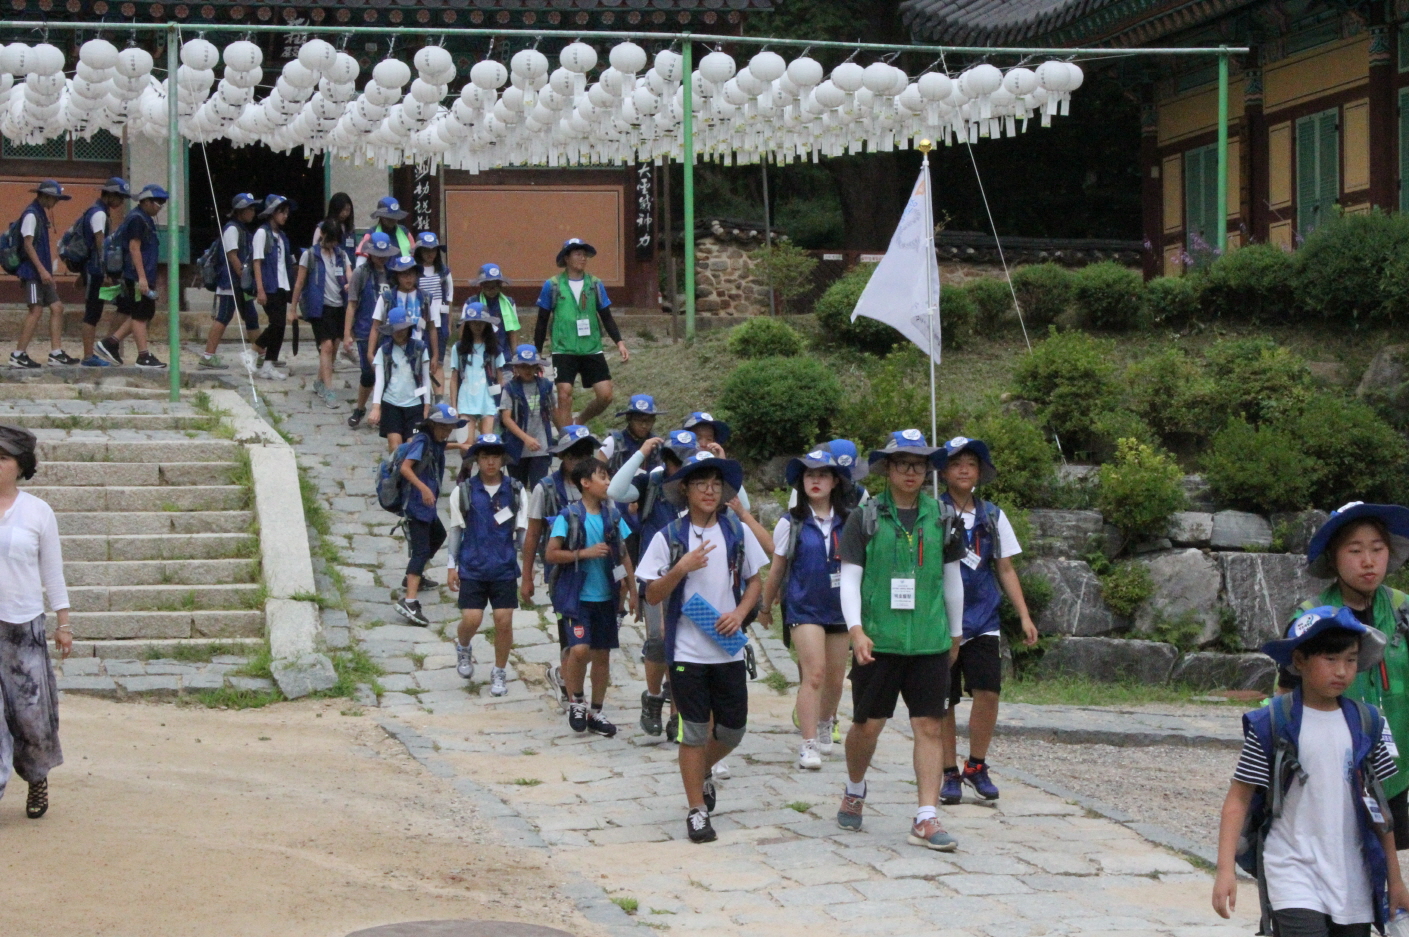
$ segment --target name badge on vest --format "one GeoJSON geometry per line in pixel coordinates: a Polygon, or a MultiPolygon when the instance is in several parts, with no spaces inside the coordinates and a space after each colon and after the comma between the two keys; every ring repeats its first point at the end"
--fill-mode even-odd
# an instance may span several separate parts
{"type": "Polygon", "coordinates": [[[612,570],[613,580],[618,582],[625,578],[626,574],[626,570],[624,565],[618,565],[612,570]]]}
{"type": "Polygon", "coordinates": [[[1381,740],[1391,758],[1399,758],[1399,751],[1388,723],[1386,722],[1382,731],[1381,740]]]}
{"type": "Polygon", "coordinates": [[[584,337],[590,336],[591,329],[589,319],[585,318],[580,318],[576,320],[577,336],[584,337]]]}
{"type": "Polygon", "coordinates": [[[444,315],[444,304],[439,301],[433,301],[431,305],[431,309],[433,320],[438,328],[444,315]]]}
{"type": "Polygon", "coordinates": [[[969,549],[966,554],[961,560],[964,565],[973,570],[977,570],[981,564],[982,560],[981,555],[971,549],[969,549]]]}
{"type": "Polygon", "coordinates": [[[890,608],[894,610],[913,610],[915,606],[916,582],[915,578],[891,578],[891,597],[890,608]]]}
{"type": "Polygon", "coordinates": [[[1362,799],[1374,824],[1382,826],[1385,824],[1385,819],[1377,800],[1373,795],[1369,794],[1362,795],[1362,799]]]}
{"type": "Polygon", "coordinates": [[[502,389],[500,385],[494,384],[489,387],[489,392],[492,397],[498,398],[501,394],[502,389]]]}
{"type": "Polygon", "coordinates": [[[841,582],[841,575],[838,571],[829,575],[830,585],[830,589],[839,589],[841,582]]]}
{"type": "Polygon", "coordinates": [[[509,507],[503,507],[496,512],[493,516],[494,521],[500,525],[508,521],[513,517],[513,513],[509,507]]]}

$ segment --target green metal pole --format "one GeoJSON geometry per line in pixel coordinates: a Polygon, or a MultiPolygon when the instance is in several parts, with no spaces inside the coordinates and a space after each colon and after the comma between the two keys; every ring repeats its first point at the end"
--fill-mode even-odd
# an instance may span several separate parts
{"type": "Polygon", "coordinates": [[[180,333],[179,312],[180,292],[179,249],[181,198],[181,184],[185,180],[178,180],[178,174],[182,165],[176,81],[179,65],[178,31],[175,23],[167,26],[168,138],[167,271],[170,400],[174,402],[179,400],[181,383],[180,370],[180,333]]]}
{"type": "Polygon", "coordinates": [[[694,163],[693,90],[692,86],[693,66],[691,37],[687,34],[683,38],[683,145],[682,162],[683,166],[684,244],[684,283],[686,318],[686,341],[693,341],[696,329],[696,284],[694,188],[694,163]]]}
{"type": "Polygon", "coordinates": [[[1229,170],[1228,161],[1229,85],[1229,54],[1225,51],[1220,54],[1218,62],[1218,125],[1217,148],[1217,208],[1215,216],[1216,248],[1220,255],[1227,252],[1227,209],[1229,170]]]}

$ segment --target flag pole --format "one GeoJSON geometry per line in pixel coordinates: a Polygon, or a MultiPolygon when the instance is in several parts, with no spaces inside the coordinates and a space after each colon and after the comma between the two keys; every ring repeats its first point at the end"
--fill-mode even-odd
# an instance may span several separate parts
{"type": "MultiPolygon", "coordinates": [[[[929,272],[928,264],[935,262],[933,208],[930,170],[928,155],[933,146],[929,139],[921,139],[916,148],[922,153],[922,172],[924,180],[925,197],[924,204],[926,257],[927,265],[925,270],[927,301],[931,434],[932,445],[938,445],[936,393],[936,372],[935,351],[937,307],[938,301],[929,272]]],[[[939,479],[937,469],[932,475],[935,498],[939,498],[939,479]]]]}

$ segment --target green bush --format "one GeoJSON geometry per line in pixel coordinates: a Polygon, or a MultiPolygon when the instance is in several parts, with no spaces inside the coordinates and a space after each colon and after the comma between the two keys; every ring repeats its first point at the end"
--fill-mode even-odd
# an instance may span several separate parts
{"type": "Polygon", "coordinates": [[[728,349],[737,359],[751,359],[769,357],[794,357],[802,354],[806,346],[802,335],[788,323],[778,318],[766,317],[754,317],[733,328],[728,338],[728,349]]]}
{"type": "Polygon", "coordinates": [[[1097,503],[1106,520],[1120,529],[1127,539],[1163,535],[1171,515],[1185,506],[1186,500],[1182,484],[1182,472],[1173,459],[1151,446],[1132,439],[1123,439],[1118,442],[1115,458],[1101,467],[1097,503]]]}
{"type": "Polygon", "coordinates": [[[947,285],[941,287],[939,326],[942,348],[957,349],[966,347],[971,344],[977,332],[978,317],[975,304],[964,288],[947,285]]]}
{"type": "Polygon", "coordinates": [[[1143,563],[1130,561],[1112,565],[1100,577],[1104,602],[1113,612],[1124,618],[1132,618],[1153,593],[1154,587],[1148,569],[1143,563]]]}
{"type": "Polygon", "coordinates": [[[1019,395],[1038,404],[1043,419],[1059,434],[1063,447],[1080,450],[1089,448],[1092,440],[1091,417],[1117,408],[1119,399],[1114,362],[1115,346],[1113,341],[1095,338],[1081,331],[1058,332],[1052,327],[1048,337],[1034,346],[1032,352],[1021,359],[1013,373],[1019,395]]]}
{"type": "Polygon", "coordinates": [[[1140,318],[1142,281],[1139,272],[1112,261],[1105,261],[1081,269],[1074,277],[1073,301],[1083,323],[1089,327],[1111,330],[1127,330],[1136,326],[1140,318]]]}
{"type": "Polygon", "coordinates": [[[1182,326],[1196,319],[1200,310],[1200,279],[1193,276],[1156,277],[1146,283],[1141,298],[1144,321],[1157,325],[1182,326]]]}
{"type": "Polygon", "coordinates": [[[1404,490],[1405,466],[1409,464],[1409,447],[1402,436],[1364,402],[1321,392],[1313,396],[1298,413],[1277,421],[1275,425],[1295,440],[1301,451],[1316,462],[1317,468],[1311,473],[1310,504],[1329,509],[1351,500],[1378,502],[1398,502],[1404,490]]]}
{"type": "Polygon", "coordinates": [[[807,451],[827,427],[828,421],[841,405],[842,385],[826,365],[811,357],[772,357],[746,361],[737,366],[725,380],[720,400],[720,408],[736,433],[737,443],[732,447],[748,457],[762,461],[776,455],[807,451]]]}
{"type": "Polygon", "coordinates": [[[793,300],[806,293],[812,288],[813,276],[819,261],[805,250],[788,241],[780,241],[771,245],[763,245],[749,254],[757,268],[757,273],[769,283],[778,301],[779,312],[784,313],[792,311],[789,307],[793,300]]]}
{"type": "MultiPolygon", "coordinates": [[[[907,343],[868,369],[869,390],[864,394],[852,393],[847,396],[832,428],[838,436],[855,440],[862,446],[883,446],[889,432],[902,427],[920,427],[928,434],[930,425],[929,402],[928,357],[911,343],[907,343]]],[[[963,412],[952,396],[938,399],[937,420],[942,439],[954,435],[963,424],[963,412]]]]}
{"type": "Polygon", "coordinates": [[[1299,308],[1308,315],[1358,327],[1379,321],[1387,321],[1392,306],[1386,307],[1381,290],[1386,273],[1409,245],[1409,216],[1399,213],[1387,214],[1377,209],[1367,213],[1338,215],[1318,227],[1304,242],[1293,257],[1292,286],[1299,308]]]}
{"type": "Polygon", "coordinates": [[[1210,405],[1215,426],[1231,418],[1242,417],[1255,425],[1285,413],[1296,412],[1310,397],[1314,390],[1314,378],[1300,357],[1269,339],[1227,339],[1216,343],[1205,352],[1213,384],[1210,405]]]}
{"type": "Polygon", "coordinates": [[[1073,277],[1070,271],[1054,263],[1043,263],[1020,268],[1013,273],[1011,282],[1016,295],[1023,320],[1028,330],[1039,331],[1054,323],[1059,316],[1066,311],[1072,300],[1073,277]]]}
{"type": "Polygon", "coordinates": [[[1130,412],[1142,419],[1166,444],[1176,434],[1203,434],[1205,430],[1212,385],[1200,362],[1193,360],[1177,347],[1168,346],[1132,363],[1126,369],[1125,378],[1129,393],[1130,412]]]}
{"type": "Polygon", "coordinates": [[[1006,327],[1013,311],[1013,293],[1008,283],[1002,279],[986,277],[972,281],[963,288],[975,308],[977,325],[984,335],[990,335],[1006,327]]]}
{"type": "Polygon", "coordinates": [[[1232,251],[1216,259],[1203,274],[1200,301],[1203,311],[1212,317],[1234,320],[1284,322],[1294,317],[1292,285],[1293,256],[1278,246],[1267,244],[1253,244],[1232,251]]]}
{"type": "Polygon", "coordinates": [[[1125,408],[1119,408],[1093,414],[1090,419],[1089,437],[1086,451],[1092,462],[1099,463],[1108,462],[1116,456],[1121,440],[1130,439],[1152,446],[1159,445],[1160,439],[1153,429],[1138,415],[1125,408]]]}
{"type": "Polygon", "coordinates": [[[903,337],[896,330],[874,319],[859,317],[852,323],[851,316],[875,267],[872,263],[857,266],[829,286],[814,305],[814,312],[828,342],[860,351],[881,355],[888,354],[903,337]]]}
{"type": "Polygon", "coordinates": [[[995,480],[981,490],[982,497],[1016,507],[1029,507],[1042,504],[1055,476],[1056,450],[1036,424],[1015,414],[990,412],[981,415],[965,424],[964,431],[969,437],[983,440],[988,445],[997,473],[995,480]]]}
{"type": "Polygon", "coordinates": [[[1264,513],[1299,510],[1308,505],[1313,478],[1319,467],[1315,459],[1305,453],[1291,434],[1275,425],[1255,426],[1237,417],[1213,436],[1203,458],[1205,480],[1218,501],[1243,509],[1264,513]]]}

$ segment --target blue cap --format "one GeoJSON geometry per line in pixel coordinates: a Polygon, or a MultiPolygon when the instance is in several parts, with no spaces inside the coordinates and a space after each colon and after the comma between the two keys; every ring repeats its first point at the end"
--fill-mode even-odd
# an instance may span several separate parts
{"type": "Polygon", "coordinates": [[[253,193],[245,192],[235,195],[232,199],[231,206],[232,210],[237,212],[247,208],[257,206],[259,201],[253,193]]]}
{"type": "Polygon", "coordinates": [[[500,321],[499,317],[494,316],[489,313],[483,303],[473,300],[466,302],[462,308],[460,319],[461,323],[480,322],[496,326],[500,321]]]}
{"type": "Polygon", "coordinates": [[[839,466],[831,452],[824,448],[818,448],[802,456],[792,459],[785,465],[785,476],[788,487],[795,486],[807,470],[821,468],[831,469],[841,479],[847,477],[846,470],[839,466]]]}
{"type": "Polygon", "coordinates": [[[416,237],[414,247],[416,249],[426,248],[427,249],[437,249],[442,246],[435,232],[429,231],[422,231],[416,237]]]}
{"type": "Polygon", "coordinates": [[[702,425],[708,425],[713,428],[716,442],[722,445],[727,442],[730,436],[730,427],[722,421],[716,419],[708,412],[696,411],[689,414],[682,424],[683,429],[693,429],[702,425]]]}
{"type": "Polygon", "coordinates": [[[1284,638],[1268,642],[1262,646],[1262,652],[1296,675],[1297,671],[1292,662],[1292,652],[1321,633],[1331,629],[1342,629],[1360,635],[1360,654],[1357,667],[1360,672],[1368,671],[1379,664],[1382,659],[1387,640],[1383,632],[1360,623],[1351,609],[1341,606],[1318,606],[1296,617],[1287,627],[1284,638]]]}
{"type": "Polygon", "coordinates": [[[116,194],[127,198],[131,198],[130,187],[126,180],[120,177],[112,177],[105,182],[101,189],[102,194],[116,194]]]}
{"type": "Polygon", "coordinates": [[[469,422],[467,418],[461,417],[456,409],[445,403],[440,403],[431,407],[426,419],[430,422],[439,424],[448,425],[458,428],[466,426],[469,422]]]}
{"type": "Polygon", "coordinates": [[[859,481],[869,474],[869,463],[860,460],[858,449],[854,442],[846,439],[834,439],[824,444],[822,448],[828,449],[836,461],[837,466],[847,471],[852,482],[859,481]]]}
{"type": "Polygon", "coordinates": [[[683,506],[686,500],[682,489],[684,484],[691,475],[709,469],[717,469],[722,473],[725,489],[722,493],[720,504],[724,504],[736,497],[743,483],[743,470],[741,464],[735,460],[720,458],[705,450],[699,450],[684,458],[681,468],[664,480],[662,492],[674,504],[683,506]]]}
{"type": "Polygon", "coordinates": [[[33,191],[37,194],[50,196],[60,200],[69,200],[72,196],[65,193],[62,187],[57,181],[51,180],[43,180],[33,191]]]}
{"type": "Polygon", "coordinates": [[[565,427],[561,430],[555,443],[550,451],[555,455],[560,454],[575,445],[585,440],[590,440],[594,446],[599,446],[600,442],[592,433],[588,427],[576,424],[572,424],[565,427]]]}
{"type": "Polygon", "coordinates": [[[479,286],[491,281],[504,282],[505,278],[498,264],[490,262],[482,265],[479,269],[478,275],[472,285],[479,286]]]}
{"type": "Polygon", "coordinates": [[[259,213],[258,217],[263,218],[271,217],[278,209],[289,204],[289,199],[276,193],[270,193],[266,197],[262,208],[259,213]]]}
{"type": "Polygon", "coordinates": [[[464,458],[473,460],[479,452],[489,450],[496,450],[507,457],[507,446],[505,441],[500,435],[493,433],[485,433],[477,436],[475,442],[466,450],[464,458]]]}
{"type": "Polygon", "coordinates": [[[135,198],[140,201],[148,199],[152,199],[163,202],[169,200],[169,193],[162,186],[155,184],[148,184],[141,190],[135,198]]]}
{"type": "Polygon", "coordinates": [[[412,258],[402,255],[396,255],[387,261],[386,268],[393,272],[402,272],[414,269],[416,265],[412,258]]]}
{"type": "Polygon", "coordinates": [[[517,346],[509,363],[513,365],[540,365],[543,361],[535,345],[525,343],[517,346]]]}
{"type": "Polygon", "coordinates": [[[972,439],[962,436],[956,436],[944,444],[945,459],[946,463],[961,453],[966,452],[972,453],[978,460],[980,464],[980,474],[978,484],[983,485],[989,484],[996,478],[997,472],[991,458],[989,450],[985,443],[980,440],[972,439]]]}
{"type": "Polygon", "coordinates": [[[646,394],[635,394],[630,397],[627,408],[616,413],[618,417],[635,415],[642,416],[662,415],[665,411],[657,409],[653,396],[646,394]]]}
{"type": "Polygon", "coordinates": [[[414,324],[404,305],[396,305],[387,312],[386,325],[393,332],[411,328],[414,324]]]}
{"type": "Polygon", "coordinates": [[[870,451],[869,461],[872,466],[878,461],[894,454],[906,454],[926,458],[937,468],[943,468],[944,460],[942,447],[929,446],[921,430],[913,428],[892,432],[884,449],[870,451]]]}
{"type": "Polygon", "coordinates": [[[386,258],[397,257],[400,253],[398,247],[393,244],[389,235],[379,229],[371,234],[361,252],[366,256],[386,258]]]}
{"type": "Polygon", "coordinates": [[[1354,521],[1367,518],[1377,519],[1384,523],[1390,534],[1390,556],[1387,574],[1392,574],[1402,567],[1409,558],[1409,508],[1396,505],[1371,504],[1355,501],[1343,505],[1331,514],[1329,519],[1315,533],[1307,547],[1308,573],[1313,577],[1329,579],[1336,578],[1335,558],[1327,551],[1330,541],[1341,528],[1354,521]]]}
{"type": "Polygon", "coordinates": [[[408,213],[399,208],[399,204],[394,197],[388,196],[379,199],[376,208],[371,212],[371,217],[377,219],[382,218],[398,221],[405,218],[408,213]]]}
{"type": "Polygon", "coordinates": [[[566,257],[571,251],[580,249],[586,251],[589,258],[596,256],[597,252],[594,247],[580,238],[572,237],[565,241],[556,258],[556,265],[563,268],[566,264],[566,257]]]}
{"type": "Polygon", "coordinates": [[[672,452],[683,462],[687,457],[699,450],[697,438],[694,433],[688,430],[677,429],[670,432],[665,439],[665,450],[672,452]]]}

